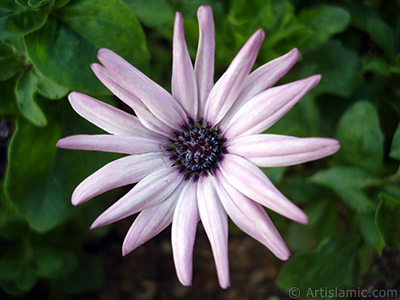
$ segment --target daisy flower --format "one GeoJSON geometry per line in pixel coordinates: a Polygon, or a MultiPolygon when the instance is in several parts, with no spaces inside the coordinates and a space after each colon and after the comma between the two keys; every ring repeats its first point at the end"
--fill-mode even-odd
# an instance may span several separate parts
{"type": "Polygon", "coordinates": [[[111,50],[100,49],[97,56],[101,64],[92,64],[92,70],[101,82],[117,97],[133,109],[135,116],[83,94],[72,92],[68,97],[74,111],[108,133],[97,135],[77,135],[60,139],[57,144],[59,148],[123,153],[127,155],[106,165],[85,179],[73,192],[72,205],[79,205],[100,194],[115,188],[135,183],[134,187],[95,220],[91,228],[100,227],[139,213],[129,230],[123,243],[124,256],[159,233],[172,223],[172,250],[178,278],[183,285],[192,285],[192,257],[197,225],[201,221],[211,245],[220,286],[225,289],[230,285],[228,257],[228,217],[242,230],[266,246],[281,260],[288,260],[290,252],[269,217],[264,207],[299,223],[308,223],[308,218],[303,211],[287,199],[271,182],[258,167],[272,167],[289,166],[321,158],[335,153],[340,147],[338,140],[326,138],[301,138],[272,134],[260,134],[274,124],[320,81],[321,76],[317,75],[280,86],[272,87],[295,64],[301,53],[296,49],[250,72],[265,34],[261,29],[253,34],[235,57],[226,71],[214,85],[214,70],[215,33],[211,6],[202,6],[198,9],[199,39],[197,56],[193,67],[185,41],[182,15],[178,12],[175,17],[173,42],[172,95],[111,50]]]}

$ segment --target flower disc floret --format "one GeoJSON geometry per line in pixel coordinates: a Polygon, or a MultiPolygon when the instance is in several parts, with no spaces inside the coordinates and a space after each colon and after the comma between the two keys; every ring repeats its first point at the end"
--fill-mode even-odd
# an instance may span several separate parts
{"type": "Polygon", "coordinates": [[[181,171],[185,173],[185,178],[187,179],[191,178],[198,179],[202,174],[206,175],[213,172],[217,168],[219,163],[227,152],[226,147],[226,139],[221,135],[221,131],[216,127],[211,127],[210,124],[204,124],[202,121],[192,122],[188,125],[183,126],[181,131],[174,131],[175,136],[169,139],[170,142],[167,146],[167,150],[170,154],[170,159],[174,161],[174,165],[181,166],[181,171]]]}

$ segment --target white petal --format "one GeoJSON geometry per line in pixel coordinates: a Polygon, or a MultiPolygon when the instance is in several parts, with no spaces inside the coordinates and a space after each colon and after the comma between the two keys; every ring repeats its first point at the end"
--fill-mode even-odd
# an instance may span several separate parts
{"type": "Polygon", "coordinates": [[[91,67],[93,71],[100,81],[116,96],[122,101],[132,108],[135,112],[141,122],[144,126],[150,130],[161,134],[166,136],[170,136],[173,131],[173,129],[162,122],[150,112],[148,108],[134,95],[125,88],[120,85],[113,76],[107,69],[102,66],[98,64],[92,64],[91,67]]]}
{"type": "Polygon", "coordinates": [[[95,220],[91,227],[92,229],[106,225],[117,221],[134,214],[142,210],[152,207],[156,205],[168,197],[172,193],[182,180],[183,176],[176,167],[169,168],[169,167],[155,172],[146,177],[142,180],[132,189],[114,204],[110,207],[95,220]]]}
{"type": "Polygon", "coordinates": [[[224,133],[225,136],[229,141],[235,137],[243,136],[262,132],[270,127],[291,109],[305,94],[319,83],[321,76],[319,75],[315,75],[308,78],[283,85],[271,88],[259,94],[244,104],[236,114],[232,118],[229,122],[224,133]]]}
{"type": "Polygon", "coordinates": [[[243,194],[253,200],[282,215],[292,220],[302,223],[308,223],[308,216],[299,208],[290,201],[277,189],[257,166],[243,158],[232,154],[225,154],[223,160],[220,165],[220,169],[223,175],[231,185],[243,194]]]}
{"type": "Polygon", "coordinates": [[[206,103],[205,112],[205,119],[213,125],[217,124],[225,115],[239,95],[243,85],[244,80],[251,70],[257,56],[260,47],[265,35],[263,31],[259,29],[252,35],[233,60],[226,71],[217,82],[212,89],[206,103]]]}
{"type": "Polygon", "coordinates": [[[228,183],[220,171],[216,171],[217,182],[221,183],[216,185],[219,196],[223,205],[229,216],[238,227],[246,233],[263,244],[268,248],[281,260],[286,260],[290,257],[290,252],[282,238],[264,209],[260,204],[256,203],[245,196],[228,183]]]}
{"type": "Polygon", "coordinates": [[[65,149],[84,150],[108,152],[130,154],[141,154],[151,152],[160,152],[162,143],[160,141],[147,138],[131,136],[103,135],[75,135],[60,139],[57,143],[57,147],[65,149]]]}
{"type": "Polygon", "coordinates": [[[192,181],[188,181],[181,194],[176,207],[173,218],[171,236],[173,255],[176,270],[179,281],[186,286],[190,286],[192,282],[193,256],[193,250],[195,239],[197,226],[199,221],[199,215],[197,203],[197,184],[192,181]]]}
{"type": "Polygon", "coordinates": [[[204,118],[204,112],[207,99],[214,84],[215,39],[215,32],[212,8],[209,6],[202,6],[198,9],[197,14],[199,25],[199,40],[195,64],[195,72],[198,90],[198,106],[199,104],[198,112],[199,118],[204,118]]]}
{"type": "Polygon", "coordinates": [[[213,176],[201,176],[198,181],[198,188],[197,192],[199,213],[203,225],[210,242],[215,262],[220,286],[225,289],[230,286],[229,271],[228,248],[228,228],[227,215],[220,201],[214,185],[213,176]]]}
{"type": "Polygon", "coordinates": [[[72,204],[77,205],[81,204],[96,196],[112,189],[126,185],[135,183],[152,173],[161,169],[168,167],[167,163],[163,154],[159,153],[147,153],[149,154],[133,155],[127,156],[116,160],[106,165],[88,177],[77,186],[72,195],[72,204]]]}
{"type": "Polygon", "coordinates": [[[126,255],[158,234],[171,224],[176,204],[179,197],[182,191],[181,185],[179,185],[164,201],[150,208],[143,210],[137,217],[128,231],[123,243],[122,252],[124,256],[126,255]]]}
{"type": "Polygon", "coordinates": [[[244,82],[242,90],[237,100],[221,122],[219,126],[223,131],[228,122],[247,101],[256,95],[266,90],[271,87],[291,69],[301,55],[297,49],[293,49],[288,53],[269,62],[263,65],[248,75],[244,82]]]}
{"type": "Polygon", "coordinates": [[[241,137],[235,139],[229,142],[228,148],[228,152],[234,154],[244,157],[258,166],[263,167],[273,167],[288,166],[302,163],[322,158],[331,155],[339,150],[340,145],[337,140],[326,138],[299,138],[288,136],[279,136],[267,134],[260,134],[241,137]]]}
{"type": "Polygon", "coordinates": [[[115,53],[107,49],[100,49],[98,53],[98,58],[100,61],[113,76],[118,83],[136,97],[142,101],[149,110],[153,114],[160,120],[167,125],[176,130],[180,129],[182,125],[187,124],[187,116],[181,105],[164,89],[152,80],[115,53]]]}
{"type": "Polygon", "coordinates": [[[150,137],[156,139],[160,139],[163,137],[158,134],[145,128],[140,122],[137,117],[127,113],[101,101],[77,92],[71,92],[68,97],[70,103],[74,110],[80,115],[95,125],[111,134],[120,135],[124,135],[146,137],[150,137]]]}
{"type": "Polygon", "coordinates": [[[197,120],[198,98],[197,85],[192,63],[186,44],[184,34],[183,21],[181,13],[177,12],[175,16],[173,46],[173,55],[172,78],[172,94],[175,98],[182,106],[186,112],[193,120],[197,120]]]}

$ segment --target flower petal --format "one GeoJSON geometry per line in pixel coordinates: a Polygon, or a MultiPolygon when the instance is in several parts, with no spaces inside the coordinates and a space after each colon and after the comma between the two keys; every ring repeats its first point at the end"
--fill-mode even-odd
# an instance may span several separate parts
{"type": "Polygon", "coordinates": [[[175,16],[173,46],[172,84],[172,94],[176,100],[180,103],[186,112],[193,120],[197,120],[198,99],[197,85],[192,63],[187,47],[184,35],[183,21],[181,13],[177,12],[175,16]]]}
{"type": "Polygon", "coordinates": [[[319,83],[321,76],[319,75],[315,75],[308,78],[283,85],[271,88],[259,94],[243,105],[240,109],[231,119],[225,127],[226,129],[224,133],[225,137],[229,140],[235,137],[253,134],[262,132],[270,127],[292,108],[305,94],[319,83]]]}
{"type": "Polygon", "coordinates": [[[207,99],[214,84],[214,73],[215,51],[215,32],[212,8],[209,6],[202,6],[198,8],[197,14],[199,25],[199,40],[195,64],[195,69],[194,69],[197,82],[198,94],[198,106],[199,104],[198,113],[199,119],[204,117],[204,112],[207,99]]]}
{"type": "Polygon", "coordinates": [[[182,191],[182,185],[179,185],[164,201],[150,208],[143,210],[137,217],[128,231],[123,243],[122,250],[123,257],[158,234],[171,224],[176,204],[179,197],[182,191]]]}
{"type": "Polygon", "coordinates": [[[264,134],[246,136],[237,138],[229,142],[228,148],[228,152],[234,154],[244,157],[255,164],[260,167],[273,167],[288,166],[302,163],[322,158],[330,155],[338,151],[340,147],[339,141],[327,138],[299,138],[288,136],[264,134]]]}
{"type": "Polygon", "coordinates": [[[175,266],[178,278],[181,283],[186,286],[190,286],[192,283],[193,255],[193,250],[195,239],[197,226],[200,218],[199,215],[197,203],[197,185],[194,181],[189,181],[184,188],[181,194],[174,212],[171,234],[172,249],[175,266]]]}
{"type": "Polygon", "coordinates": [[[220,169],[226,180],[240,192],[251,199],[284,216],[300,223],[308,223],[308,216],[299,208],[286,198],[269,180],[259,168],[252,163],[241,157],[231,154],[226,154],[220,165],[220,169]]]}
{"type": "Polygon", "coordinates": [[[135,185],[131,190],[99,216],[94,222],[91,227],[91,229],[107,225],[134,214],[142,210],[152,207],[156,205],[168,197],[172,193],[182,180],[183,176],[179,171],[178,167],[169,168],[169,167],[155,172],[146,177],[135,185]]]}
{"type": "Polygon", "coordinates": [[[102,66],[98,64],[92,64],[91,67],[93,71],[100,81],[116,96],[122,101],[133,109],[141,122],[144,126],[152,131],[168,136],[173,132],[173,129],[169,127],[162,122],[151,113],[148,109],[139,99],[118,83],[114,79],[112,75],[107,69],[102,66]]]}
{"type": "Polygon", "coordinates": [[[243,85],[244,80],[251,70],[254,63],[260,47],[265,35],[263,31],[259,29],[252,35],[233,60],[226,71],[217,82],[212,89],[208,98],[205,109],[205,119],[213,125],[217,124],[222,119],[238,97],[243,85]]]}
{"type": "Polygon", "coordinates": [[[214,180],[212,175],[207,177],[203,176],[198,179],[198,188],[197,192],[199,213],[204,228],[210,242],[216,266],[220,286],[224,289],[230,287],[229,271],[228,248],[228,228],[227,215],[220,201],[214,185],[214,180]]]}
{"type": "Polygon", "coordinates": [[[246,233],[263,244],[273,252],[280,260],[286,260],[290,257],[290,252],[282,238],[264,209],[261,205],[251,200],[245,196],[228,183],[219,170],[216,173],[216,177],[219,184],[216,185],[219,196],[223,205],[229,216],[238,227],[246,233]]]}
{"type": "Polygon", "coordinates": [[[81,116],[100,128],[112,134],[119,135],[125,135],[145,137],[150,137],[158,139],[163,137],[149,130],[142,125],[137,117],[123,111],[108,104],[83,94],[76,92],[71,92],[68,96],[69,101],[74,110],[81,116]]]}
{"type": "Polygon", "coordinates": [[[65,149],[82,150],[99,151],[129,154],[139,154],[151,152],[161,152],[161,142],[156,140],[141,137],[129,136],[105,135],[100,134],[98,135],[76,135],[63,138],[58,141],[56,146],[65,149]]]}
{"type": "Polygon", "coordinates": [[[118,83],[145,104],[146,107],[160,120],[167,125],[176,130],[180,129],[182,125],[187,124],[187,116],[181,105],[164,89],[152,80],[115,53],[107,49],[100,49],[98,53],[98,58],[100,61],[113,76],[118,83]]]}
{"type": "Polygon", "coordinates": [[[116,160],[104,166],[81,182],[74,191],[72,197],[72,204],[77,205],[81,204],[96,196],[112,189],[126,185],[135,183],[152,173],[168,166],[164,159],[164,155],[160,153],[147,153],[149,154],[133,155],[127,156],[116,160]]]}
{"type": "Polygon", "coordinates": [[[269,62],[260,67],[248,75],[244,82],[242,90],[237,100],[221,122],[219,126],[223,131],[226,124],[246,102],[256,95],[266,90],[271,87],[290,70],[297,61],[300,56],[300,52],[295,48],[288,53],[269,62]]]}

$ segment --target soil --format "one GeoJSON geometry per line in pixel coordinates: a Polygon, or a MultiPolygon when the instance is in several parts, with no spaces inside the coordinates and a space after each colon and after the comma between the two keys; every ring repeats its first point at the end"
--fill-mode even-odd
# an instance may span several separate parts
{"type": "Polygon", "coordinates": [[[290,299],[286,293],[281,291],[274,286],[274,281],[279,271],[281,264],[264,246],[244,234],[238,235],[230,238],[229,245],[231,287],[225,290],[221,289],[218,283],[212,252],[206,234],[200,224],[198,228],[194,250],[193,283],[192,287],[183,287],[177,279],[173,262],[169,228],[125,257],[121,257],[121,245],[124,237],[130,225],[130,221],[123,221],[115,227],[110,235],[113,239],[106,239],[101,245],[105,249],[106,265],[106,283],[102,288],[94,293],[88,293],[75,298],[81,300],[103,300],[116,299],[120,300],[181,299],[205,300],[210,299],[224,299],[228,300],[239,299],[268,300],[290,299]]]}

